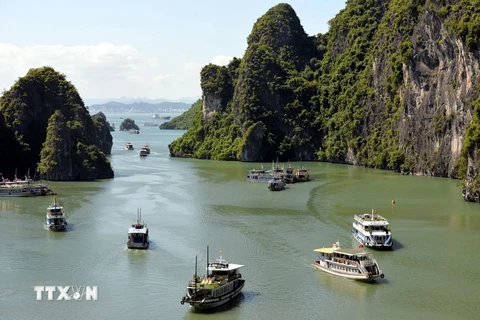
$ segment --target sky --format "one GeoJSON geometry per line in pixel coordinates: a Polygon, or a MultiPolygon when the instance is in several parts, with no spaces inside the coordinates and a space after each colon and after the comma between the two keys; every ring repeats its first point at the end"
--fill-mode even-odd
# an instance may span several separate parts
{"type": "MultiPolygon", "coordinates": [[[[65,74],[77,89],[83,99],[108,99],[122,97],[179,100],[195,100],[201,97],[200,78],[201,67],[209,63],[225,65],[234,57],[242,57],[247,47],[246,40],[254,24],[267,10],[281,2],[266,0],[246,0],[238,1],[222,0],[146,0],[132,1],[90,0],[76,1],[54,0],[0,0],[0,90],[8,90],[18,78],[24,76],[29,69],[48,65],[65,74]]],[[[311,35],[328,32],[328,23],[345,5],[345,0],[292,0],[288,2],[296,12],[307,34],[311,35]]]]}

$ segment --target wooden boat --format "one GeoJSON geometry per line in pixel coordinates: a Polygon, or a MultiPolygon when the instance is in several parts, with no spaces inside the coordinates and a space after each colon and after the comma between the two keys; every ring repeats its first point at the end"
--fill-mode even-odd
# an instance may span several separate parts
{"type": "Polygon", "coordinates": [[[234,299],[241,291],[244,286],[245,282],[238,270],[245,266],[227,262],[220,256],[215,263],[208,263],[208,245],[207,247],[207,264],[206,275],[199,277],[197,274],[197,256],[195,262],[195,273],[192,280],[188,282],[186,295],[181,300],[182,305],[186,303],[192,307],[201,310],[214,308],[222,305],[234,299]]]}

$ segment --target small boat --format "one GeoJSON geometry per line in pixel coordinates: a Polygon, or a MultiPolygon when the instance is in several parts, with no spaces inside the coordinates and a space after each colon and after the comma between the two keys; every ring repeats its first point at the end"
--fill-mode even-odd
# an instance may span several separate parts
{"type": "Polygon", "coordinates": [[[152,118],[155,119],[160,119],[160,115],[158,114],[154,114],[152,118]]]}
{"type": "Polygon", "coordinates": [[[262,168],[263,169],[254,169],[250,170],[246,178],[247,182],[267,182],[271,180],[273,176],[272,175],[270,170],[266,170],[262,168]]]}
{"type": "Polygon", "coordinates": [[[145,126],[158,126],[158,123],[154,122],[146,122],[142,125],[145,126]]]}
{"type": "Polygon", "coordinates": [[[274,178],[268,181],[268,189],[272,191],[279,191],[284,189],[286,184],[285,183],[283,179],[278,178],[274,177],[274,178]]]}
{"type": "Polygon", "coordinates": [[[169,120],[172,118],[169,116],[164,116],[162,117],[161,118],[161,119],[165,120],[169,120]]]}
{"type": "Polygon", "coordinates": [[[129,133],[135,134],[139,134],[141,132],[137,129],[131,129],[130,128],[129,133]]]}
{"type": "Polygon", "coordinates": [[[227,262],[220,256],[216,262],[208,263],[208,247],[207,245],[207,263],[206,274],[200,278],[197,274],[197,256],[195,262],[195,273],[192,280],[189,281],[186,294],[181,301],[182,305],[186,303],[192,307],[199,310],[211,309],[222,305],[230,301],[238,295],[244,286],[245,282],[238,270],[245,265],[234,264],[227,262]]]}
{"type": "Polygon", "coordinates": [[[132,143],[131,142],[127,142],[125,146],[125,150],[134,150],[134,147],[132,143]]]}
{"type": "Polygon", "coordinates": [[[360,281],[371,282],[376,278],[384,278],[384,274],[380,269],[375,259],[373,259],[370,253],[359,249],[346,249],[340,247],[340,243],[338,241],[330,248],[325,248],[315,249],[314,251],[319,253],[319,258],[314,263],[315,267],[327,273],[339,276],[346,278],[360,281]]]}
{"type": "Polygon", "coordinates": [[[371,214],[366,213],[362,214],[355,214],[353,223],[352,232],[353,237],[361,244],[367,247],[381,249],[391,249],[393,245],[393,240],[388,221],[376,212],[378,211],[373,209],[371,214]]]}
{"type": "Polygon", "coordinates": [[[295,177],[294,170],[291,166],[290,163],[286,169],[286,172],[284,176],[284,179],[285,183],[289,183],[291,184],[295,183],[295,177]]]}
{"type": "Polygon", "coordinates": [[[148,151],[144,148],[142,148],[139,153],[140,157],[144,157],[148,156],[148,151]]]}
{"type": "Polygon", "coordinates": [[[47,208],[47,211],[45,224],[45,228],[49,230],[56,231],[62,231],[66,229],[67,225],[66,216],[61,205],[57,204],[56,199],[55,197],[54,202],[54,203],[47,208]]]}
{"type": "Polygon", "coordinates": [[[130,249],[148,249],[149,245],[149,231],[147,225],[141,221],[141,210],[137,208],[137,216],[136,223],[132,224],[128,231],[128,236],[127,247],[130,249]]]}
{"type": "Polygon", "coordinates": [[[303,166],[295,173],[295,180],[300,182],[304,182],[309,180],[309,176],[307,168],[306,170],[303,166]]]}
{"type": "Polygon", "coordinates": [[[150,148],[148,144],[146,144],[141,148],[144,149],[145,149],[148,155],[149,153],[150,155],[150,148]]]}

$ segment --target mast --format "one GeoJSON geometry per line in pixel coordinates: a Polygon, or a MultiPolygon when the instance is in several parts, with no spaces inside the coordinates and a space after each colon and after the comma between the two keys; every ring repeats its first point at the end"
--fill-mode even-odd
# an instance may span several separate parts
{"type": "Polygon", "coordinates": [[[196,254],[195,265],[195,281],[194,296],[194,300],[196,300],[197,292],[197,256],[196,254]]]}
{"type": "Polygon", "coordinates": [[[206,273],[207,277],[209,276],[208,272],[209,260],[209,247],[207,244],[207,262],[206,273]]]}

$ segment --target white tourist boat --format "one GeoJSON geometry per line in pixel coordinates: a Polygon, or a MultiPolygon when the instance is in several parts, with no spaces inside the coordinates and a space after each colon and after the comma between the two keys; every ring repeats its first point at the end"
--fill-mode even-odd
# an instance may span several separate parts
{"type": "Polygon", "coordinates": [[[148,249],[149,245],[149,231],[147,226],[141,219],[141,211],[139,208],[137,211],[137,217],[136,222],[132,224],[128,231],[128,236],[127,247],[130,249],[148,249]]]}
{"type": "Polygon", "coordinates": [[[370,282],[379,277],[384,279],[384,275],[382,271],[379,267],[376,260],[372,257],[370,253],[360,249],[353,249],[341,248],[338,241],[330,248],[326,248],[314,249],[315,252],[319,253],[319,257],[314,263],[315,267],[327,273],[354,280],[370,282]]]}
{"type": "Polygon", "coordinates": [[[125,150],[134,150],[134,147],[132,143],[131,142],[127,142],[125,145],[125,150]]]}
{"type": "Polygon", "coordinates": [[[201,277],[197,275],[197,257],[195,263],[195,273],[192,280],[189,281],[186,294],[181,301],[182,305],[186,303],[196,309],[202,310],[215,308],[233,300],[241,291],[244,286],[245,282],[238,270],[245,265],[234,264],[227,262],[220,256],[216,262],[208,263],[208,247],[207,245],[207,262],[206,275],[201,277]]]}
{"type": "Polygon", "coordinates": [[[358,242],[367,247],[381,249],[391,249],[393,245],[393,241],[391,231],[387,219],[378,214],[376,210],[372,210],[371,214],[366,213],[362,214],[355,214],[352,229],[352,235],[358,242]]]}
{"type": "Polygon", "coordinates": [[[274,178],[268,181],[268,189],[271,191],[279,191],[284,189],[286,185],[286,184],[283,179],[278,178],[274,177],[274,178]]]}
{"type": "Polygon", "coordinates": [[[254,169],[250,170],[246,178],[247,182],[266,182],[270,181],[273,177],[270,170],[266,170],[262,168],[263,169],[254,169]]]}
{"type": "Polygon", "coordinates": [[[66,229],[67,225],[66,216],[62,206],[58,204],[57,205],[56,198],[55,197],[53,204],[48,207],[47,210],[46,218],[45,223],[45,228],[49,230],[56,231],[62,231],[66,229]]]}
{"type": "Polygon", "coordinates": [[[46,195],[49,191],[48,189],[48,185],[43,183],[37,183],[31,179],[22,180],[16,179],[12,181],[3,178],[0,182],[0,197],[26,197],[46,195]]]}

